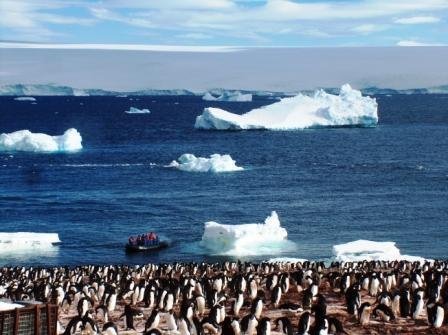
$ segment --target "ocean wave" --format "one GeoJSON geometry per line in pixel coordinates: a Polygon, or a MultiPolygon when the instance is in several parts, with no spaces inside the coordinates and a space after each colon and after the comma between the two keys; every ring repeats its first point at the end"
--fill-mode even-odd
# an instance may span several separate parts
{"type": "Polygon", "coordinates": [[[347,243],[333,246],[333,253],[335,261],[349,262],[379,260],[385,261],[404,260],[412,262],[417,261],[425,262],[425,259],[418,256],[402,255],[397,247],[395,242],[378,242],[366,240],[358,240],[347,243]]]}
{"type": "Polygon", "coordinates": [[[182,171],[193,172],[216,172],[214,173],[240,171],[245,169],[236,165],[236,161],[229,155],[211,154],[210,158],[198,157],[192,154],[182,154],[178,159],[171,162],[167,167],[171,167],[176,168],[182,171]]]}
{"type": "Polygon", "coordinates": [[[295,251],[295,244],[287,239],[287,232],[285,228],[281,227],[277,213],[274,210],[265,220],[263,224],[250,224],[228,225],[222,224],[212,221],[204,223],[204,232],[202,237],[201,244],[204,248],[216,255],[241,256],[249,256],[272,255],[295,251]]]}
{"type": "Polygon", "coordinates": [[[232,130],[257,129],[289,130],[319,127],[341,127],[345,126],[372,127],[378,123],[377,104],[374,98],[363,97],[360,91],[353,89],[346,83],[341,88],[339,95],[328,94],[322,90],[316,91],[313,96],[300,94],[294,97],[282,99],[278,102],[251,111],[242,115],[234,114],[219,108],[205,108],[202,114],[196,118],[195,129],[232,130]]]}
{"type": "Polygon", "coordinates": [[[52,136],[41,133],[33,133],[28,130],[21,130],[10,133],[4,133],[0,134],[0,151],[18,151],[41,152],[73,152],[82,149],[82,138],[79,132],[75,128],[70,128],[63,133],[65,134],[58,136],[52,136]]]}

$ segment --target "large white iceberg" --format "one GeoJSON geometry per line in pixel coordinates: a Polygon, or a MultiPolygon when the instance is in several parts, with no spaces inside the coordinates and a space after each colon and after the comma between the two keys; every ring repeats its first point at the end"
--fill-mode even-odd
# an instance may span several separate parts
{"type": "Polygon", "coordinates": [[[17,232],[15,233],[0,233],[0,253],[6,252],[6,253],[17,250],[32,249],[46,249],[51,247],[55,244],[57,244],[61,242],[57,233],[45,233],[23,232],[17,232]]]}
{"type": "Polygon", "coordinates": [[[293,251],[295,244],[287,240],[287,232],[285,228],[281,227],[277,213],[274,210],[265,220],[264,224],[248,224],[230,225],[220,224],[214,221],[206,222],[204,226],[204,231],[201,242],[202,246],[215,255],[227,255],[244,256],[249,255],[254,256],[280,254],[284,252],[293,251]]]}
{"type": "Polygon", "coordinates": [[[341,87],[339,95],[329,94],[322,90],[317,91],[311,96],[300,94],[294,97],[284,98],[273,104],[252,110],[242,115],[235,114],[218,108],[205,108],[202,114],[196,118],[195,128],[200,129],[232,130],[255,129],[290,130],[317,127],[339,127],[348,126],[371,127],[376,126],[378,122],[377,103],[375,99],[367,96],[363,97],[360,91],[353,89],[346,83],[341,87]]]}
{"type": "Polygon", "coordinates": [[[202,99],[205,101],[218,101],[237,102],[251,102],[252,100],[252,94],[248,93],[249,94],[244,94],[238,91],[224,91],[221,95],[217,96],[218,97],[214,96],[209,92],[207,92],[203,95],[202,99]]]}
{"type": "Polygon", "coordinates": [[[170,163],[167,167],[173,167],[183,171],[194,172],[213,172],[217,173],[222,172],[229,172],[245,170],[243,168],[236,165],[236,161],[229,155],[211,154],[210,158],[198,157],[192,154],[187,153],[180,156],[177,161],[175,160],[170,163]]]}
{"type": "Polygon", "coordinates": [[[423,262],[425,259],[417,256],[401,255],[400,250],[396,247],[395,242],[378,242],[366,240],[358,240],[347,243],[333,246],[333,254],[335,260],[344,262],[359,261],[368,260],[366,261],[377,260],[392,261],[396,260],[419,261],[423,262]]]}
{"type": "Polygon", "coordinates": [[[82,149],[82,138],[79,132],[75,128],[70,128],[63,133],[65,134],[58,136],[52,136],[41,133],[33,133],[28,130],[21,130],[10,133],[4,133],[0,134],[0,151],[20,151],[43,152],[70,152],[82,149]]]}
{"type": "Polygon", "coordinates": [[[134,107],[130,107],[130,110],[125,111],[125,113],[130,114],[150,114],[150,110],[148,109],[139,109],[134,107]]]}

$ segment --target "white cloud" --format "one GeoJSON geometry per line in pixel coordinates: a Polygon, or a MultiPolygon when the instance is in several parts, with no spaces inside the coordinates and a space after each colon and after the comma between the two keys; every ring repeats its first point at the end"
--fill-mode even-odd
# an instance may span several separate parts
{"type": "Polygon", "coordinates": [[[432,16],[413,16],[415,17],[410,17],[397,19],[393,22],[400,24],[420,24],[435,23],[440,22],[440,19],[436,17],[432,16]]]}
{"type": "Polygon", "coordinates": [[[368,24],[364,24],[362,25],[357,26],[353,28],[352,27],[352,31],[357,33],[364,34],[368,34],[376,32],[383,31],[389,28],[387,25],[368,24]]]}
{"type": "Polygon", "coordinates": [[[444,46],[444,44],[438,43],[429,43],[412,40],[401,40],[395,45],[399,46],[408,47],[413,47],[430,46],[444,46]]]}

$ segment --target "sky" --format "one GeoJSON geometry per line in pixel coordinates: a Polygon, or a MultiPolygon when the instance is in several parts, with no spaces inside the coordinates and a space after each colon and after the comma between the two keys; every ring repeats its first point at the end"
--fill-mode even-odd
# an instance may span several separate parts
{"type": "Polygon", "coordinates": [[[448,0],[334,0],[126,0],[0,0],[0,42],[15,42],[64,44],[158,45],[254,47],[316,47],[377,46],[431,46],[448,45],[448,0]]]}

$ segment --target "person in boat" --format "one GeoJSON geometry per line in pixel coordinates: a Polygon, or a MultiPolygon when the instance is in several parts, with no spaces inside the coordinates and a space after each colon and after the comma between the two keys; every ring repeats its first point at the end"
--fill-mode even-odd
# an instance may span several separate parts
{"type": "Polygon", "coordinates": [[[134,246],[136,245],[136,241],[135,237],[131,236],[130,236],[128,240],[129,244],[129,245],[134,246]]]}

